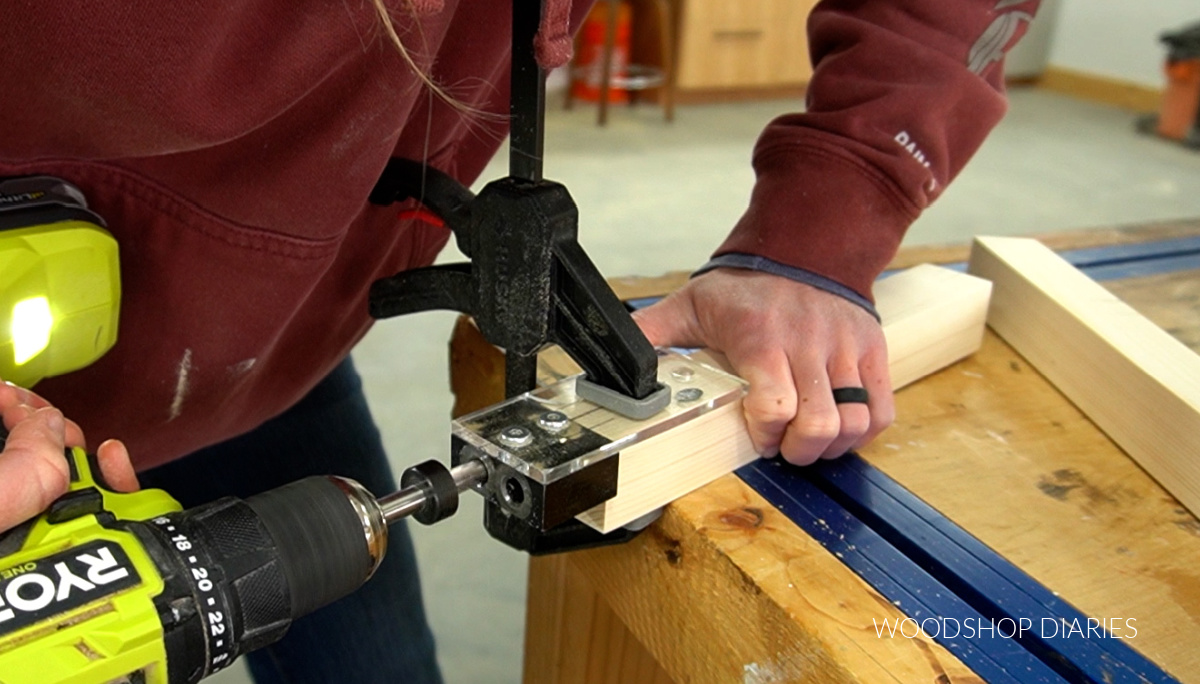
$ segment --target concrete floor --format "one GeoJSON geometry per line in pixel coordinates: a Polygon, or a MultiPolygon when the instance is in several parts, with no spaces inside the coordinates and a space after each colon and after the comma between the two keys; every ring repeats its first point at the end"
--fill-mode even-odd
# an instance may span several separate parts
{"type": "MultiPolygon", "coordinates": [[[[572,112],[550,111],[547,123],[545,176],[565,183],[580,206],[580,240],[605,275],[652,274],[694,267],[704,262],[744,208],[754,178],[749,165],[751,147],[763,125],[795,102],[680,107],[674,124],[666,124],[653,106],[615,110],[606,129],[595,127],[595,107],[583,106],[572,112]]],[[[1011,92],[1011,112],[944,197],[913,226],[905,244],[965,242],[975,234],[1023,234],[1200,216],[1200,153],[1134,133],[1134,114],[1032,90],[1011,92]]],[[[431,528],[414,525],[427,608],[439,645],[439,656],[448,684],[514,684],[520,681],[525,591],[525,557],[489,539],[482,529],[479,498],[468,496],[459,515],[431,528]]],[[[447,459],[449,411],[446,346],[454,314],[429,313],[379,324],[354,353],[396,470],[429,458],[447,459]]],[[[211,681],[226,684],[249,682],[239,667],[211,681]]],[[[498,158],[483,176],[488,180],[506,174],[506,161],[498,158]]]]}

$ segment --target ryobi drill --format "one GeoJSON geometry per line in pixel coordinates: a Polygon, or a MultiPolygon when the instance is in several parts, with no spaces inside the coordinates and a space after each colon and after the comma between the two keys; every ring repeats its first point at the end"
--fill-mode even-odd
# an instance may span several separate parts
{"type": "Polygon", "coordinates": [[[448,470],[434,460],[408,470],[401,491],[378,500],[352,480],[333,476],[307,478],[244,500],[229,497],[185,511],[161,489],[119,494],[106,488],[95,459],[76,447],[66,452],[71,473],[71,489],[42,515],[0,535],[0,682],[7,684],[193,683],[231,664],[239,655],[281,639],[292,621],[354,591],[370,577],[386,552],[388,524],[408,515],[445,517],[456,507],[458,491],[486,479],[487,467],[477,459],[448,470]]]}

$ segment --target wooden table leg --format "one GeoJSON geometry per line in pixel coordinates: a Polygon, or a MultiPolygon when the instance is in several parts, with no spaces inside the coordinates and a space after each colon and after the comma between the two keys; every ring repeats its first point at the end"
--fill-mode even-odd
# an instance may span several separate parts
{"type": "Polygon", "coordinates": [[[674,684],[672,680],[654,658],[628,629],[570,560],[570,553],[530,558],[525,641],[524,684],[597,684],[635,682],[639,684],[674,684]]]}

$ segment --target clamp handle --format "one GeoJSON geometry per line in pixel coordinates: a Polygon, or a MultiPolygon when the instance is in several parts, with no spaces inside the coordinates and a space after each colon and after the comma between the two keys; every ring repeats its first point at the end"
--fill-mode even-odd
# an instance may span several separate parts
{"type": "Polygon", "coordinates": [[[381,318],[435,309],[449,309],[473,315],[487,341],[506,349],[506,392],[510,397],[535,387],[536,353],[548,343],[558,343],[585,369],[591,382],[638,401],[658,392],[656,353],[578,242],[578,209],[564,186],[550,181],[531,181],[509,177],[489,183],[477,197],[445,173],[409,160],[391,159],[370,199],[380,205],[415,197],[440,217],[453,232],[460,249],[472,262],[413,269],[375,282],[370,290],[370,315],[381,318]]]}

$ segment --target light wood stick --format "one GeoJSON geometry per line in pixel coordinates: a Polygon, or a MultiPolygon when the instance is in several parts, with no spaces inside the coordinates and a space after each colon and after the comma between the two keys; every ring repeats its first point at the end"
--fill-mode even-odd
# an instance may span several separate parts
{"type": "Polygon", "coordinates": [[[994,290],[987,323],[1193,514],[1200,512],[1200,357],[1037,241],[1031,239],[979,237],[972,248],[969,271],[994,282],[994,290]]]}

